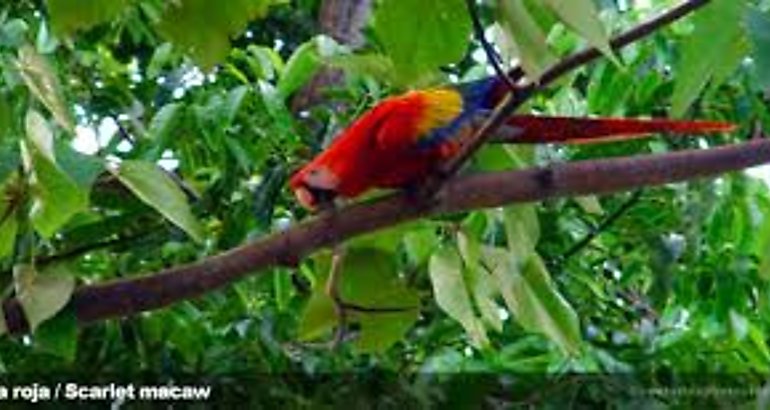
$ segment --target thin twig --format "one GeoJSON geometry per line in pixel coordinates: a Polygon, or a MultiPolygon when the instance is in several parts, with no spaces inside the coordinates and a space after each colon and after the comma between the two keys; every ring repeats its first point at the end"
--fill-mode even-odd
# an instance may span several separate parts
{"type": "Polygon", "coordinates": [[[503,69],[500,64],[502,60],[491,44],[486,39],[483,26],[474,0],[466,0],[466,5],[474,30],[476,36],[487,56],[488,62],[493,68],[498,78],[500,78],[507,86],[511,93],[515,93],[517,88],[516,85],[509,76],[503,69]]]}
{"type": "Polygon", "coordinates": [[[603,233],[608,229],[619,219],[634,206],[639,202],[644,191],[640,189],[634,192],[631,197],[627,200],[612,213],[605,218],[601,223],[594,228],[580,240],[571,246],[561,257],[559,261],[562,263],[581,251],[593,241],[597,237],[603,233]]]}
{"type": "MultiPolygon", "coordinates": [[[[601,52],[595,48],[588,48],[564,59],[547,70],[541,77],[537,83],[530,83],[524,86],[518,86],[517,91],[512,97],[509,93],[498,105],[486,123],[463,145],[458,153],[442,168],[439,176],[441,180],[426,189],[436,191],[442,182],[452,177],[467,161],[491,136],[515,110],[537,92],[544,89],[559,78],[575,69],[584,65],[601,56],[601,52]]],[[[613,38],[610,42],[612,48],[617,49],[633,43],[653,33],[657,30],[679,19],[708,4],[710,0],[688,0],[664,13],[613,38]]]]}

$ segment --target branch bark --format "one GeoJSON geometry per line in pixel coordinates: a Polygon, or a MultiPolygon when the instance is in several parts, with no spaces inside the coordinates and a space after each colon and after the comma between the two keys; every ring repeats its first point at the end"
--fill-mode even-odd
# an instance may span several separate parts
{"type": "MultiPolygon", "coordinates": [[[[538,168],[467,176],[448,181],[436,195],[434,204],[427,207],[414,206],[414,198],[398,193],[372,202],[353,204],[336,212],[317,217],[254,243],[248,244],[199,262],[166,270],[146,276],[80,287],[75,291],[70,302],[80,323],[84,324],[161,308],[182,300],[194,298],[231,283],[251,273],[263,272],[270,267],[295,263],[309,254],[356,236],[424,217],[506,205],[514,203],[538,201],[555,197],[610,193],[642,187],[678,182],[723,173],[770,162],[770,139],[760,139],[706,150],[692,150],[645,156],[594,160],[560,164],[538,168]]],[[[18,300],[9,298],[3,305],[9,332],[15,334],[24,333],[27,329],[18,300]]]]}
{"type": "MultiPolygon", "coordinates": [[[[363,29],[368,21],[371,9],[372,0],[324,0],[320,6],[319,15],[319,25],[322,33],[329,35],[341,44],[347,45],[354,49],[361,47],[364,42],[363,29]]],[[[292,111],[298,112],[324,101],[323,90],[331,86],[338,85],[343,81],[344,73],[339,69],[324,67],[292,99],[292,111]]]]}

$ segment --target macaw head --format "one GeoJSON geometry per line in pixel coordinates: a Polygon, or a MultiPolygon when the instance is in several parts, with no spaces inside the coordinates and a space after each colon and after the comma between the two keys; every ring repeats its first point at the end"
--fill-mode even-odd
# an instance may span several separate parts
{"type": "Polygon", "coordinates": [[[289,185],[299,203],[305,208],[312,211],[316,210],[323,204],[330,203],[336,198],[337,194],[336,190],[339,184],[339,180],[335,174],[330,171],[327,167],[311,162],[297,172],[291,177],[289,185]]]}

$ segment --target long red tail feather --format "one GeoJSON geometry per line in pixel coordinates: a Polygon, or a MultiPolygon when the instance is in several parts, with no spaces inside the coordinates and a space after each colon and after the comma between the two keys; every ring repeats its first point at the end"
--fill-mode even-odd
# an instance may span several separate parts
{"type": "Polygon", "coordinates": [[[510,134],[501,136],[494,141],[510,143],[587,143],[602,142],[623,139],[641,138],[650,134],[663,133],[692,134],[727,132],[733,131],[737,126],[726,122],[700,120],[648,119],[614,118],[582,118],[522,115],[517,115],[510,118],[506,124],[514,128],[510,134]]]}

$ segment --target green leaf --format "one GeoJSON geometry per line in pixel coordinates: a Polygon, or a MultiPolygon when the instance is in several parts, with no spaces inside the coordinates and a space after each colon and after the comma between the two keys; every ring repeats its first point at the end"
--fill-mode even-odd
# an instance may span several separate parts
{"type": "Polygon", "coordinates": [[[502,26],[510,33],[522,66],[530,79],[538,80],[543,72],[549,68],[556,60],[547,45],[546,39],[547,33],[542,30],[531,14],[523,0],[512,0],[499,2],[502,18],[502,26]]]}
{"type": "Polygon", "coordinates": [[[138,198],[158,211],[166,218],[189,234],[196,241],[201,242],[203,238],[203,230],[197,219],[193,215],[184,193],[170,176],[156,165],[148,162],[131,160],[127,160],[122,162],[117,170],[113,172],[123,184],[127,186],[138,198]]]}
{"type": "Polygon", "coordinates": [[[483,252],[498,283],[507,306],[521,325],[528,330],[544,334],[553,341],[567,354],[575,354],[579,351],[581,342],[580,326],[577,315],[570,304],[565,300],[556,287],[540,257],[533,253],[522,265],[509,253],[501,249],[488,247],[483,252]]]}
{"type": "Polygon", "coordinates": [[[117,18],[129,3],[129,0],[47,0],[48,10],[51,17],[52,25],[57,34],[71,35],[80,30],[88,29],[99,24],[109,22],[117,18]]]}
{"type": "Polygon", "coordinates": [[[287,62],[281,73],[280,79],[277,84],[277,91],[280,98],[285,99],[305,84],[313,76],[320,66],[321,62],[318,48],[317,39],[313,39],[304,43],[297,48],[287,62]]]}
{"type": "Polygon", "coordinates": [[[466,279],[472,294],[474,303],[484,323],[498,332],[502,332],[503,324],[499,312],[499,307],[495,299],[501,294],[495,283],[495,278],[482,267],[481,251],[479,242],[473,237],[466,235],[462,232],[458,232],[457,238],[457,242],[459,250],[466,267],[466,279]]]}
{"type": "Polygon", "coordinates": [[[540,236],[540,228],[536,210],[534,205],[518,205],[506,207],[503,211],[503,217],[508,245],[509,249],[515,254],[519,261],[523,261],[527,259],[529,255],[535,252],[535,248],[540,236]]]}
{"type": "Polygon", "coordinates": [[[461,324],[470,337],[473,344],[478,347],[487,347],[489,343],[483,324],[476,316],[473,309],[467,285],[463,276],[463,263],[457,251],[450,247],[444,247],[436,252],[431,258],[429,265],[429,272],[435,299],[440,308],[461,324]]]}
{"type": "Polygon", "coordinates": [[[47,274],[38,274],[31,265],[16,265],[14,269],[14,281],[17,297],[25,313],[28,323],[33,331],[42,323],[56,314],[67,304],[75,288],[75,279],[70,273],[60,271],[56,268],[48,269],[47,274]]]}
{"type": "Polygon", "coordinates": [[[428,259],[439,245],[439,238],[434,228],[429,227],[426,229],[412,229],[403,235],[403,239],[404,249],[410,262],[415,265],[420,265],[427,263],[428,259]]]}
{"type": "Polygon", "coordinates": [[[694,30],[682,45],[681,57],[676,70],[676,80],[672,100],[672,116],[681,117],[695,100],[715,74],[732,70],[742,61],[733,51],[736,44],[745,43],[745,33],[741,23],[745,5],[745,0],[714,0],[694,16],[694,30]]]}
{"type": "Polygon", "coordinates": [[[36,112],[30,111],[26,117],[27,139],[29,143],[21,141],[22,152],[25,159],[25,167],[30,176],[30,182],[32,194],[32,205],[30,211],[30,218],[35,229],[44,237],[50,238],[75,214],[87,209],[88,201],[88,196],[71,178],[56,165],[53,149],[53,137],[44,119],[36,112]]]}
{"type": "Polygon", "coordinates": [[[32,95],[44,105],[51,113],[56,122],[66,131],[74,134],[74,123],[72,119],[69,107],[63,98],[60,84],[55,72],[44,57],[39,54],[33,47],[26,45],[19,49],[18,57],[16,63],[19,72],[24,82],[32,95]]]}
{"type": "Polygon", "coordinates": [[[68,175],[84,190],[88,191],[98,176],[105,171],[105,162],[97,156],[87,155],[75,150],[72,145],[60,139],[54,142],[56,162],[61,169],[68,175]]]}
{"type": "Polygon", "coordinates": [[[517,317],[525,327],[541,330],[567,353],[574,354],[579,350],[581,339],[580,328],[577,315],[570,304],[563,298],[552,281],[546,268],[539,256],[532,256],[523,268],[517,284],[514,288],[517,300],[521,301],[517,317]]]}
{"type": "Polygon", "coordinates": [[[29,27],[25,21],[21,19],[10,19],[10,20],[2,22],[2,26],[0,26],[0,45],[11,48],[19,48],[26,42],[26,35],[29,27]]]}
{"type": "Polygon", "coordinates": [[[388,56],[381,54],[371,53],[369,54],[345,54],[322,58],[323,62],[330,66],[344,70],[349,73],[360,75],[367,75],[371,77],[380,79],[385,82],[396,82],[395,71],[392,60],[388,56]]]}
{"type": "Polygon", "coordinates": [[[170,103],[163,106],[153,117],[146,134],[151,138],[165,142],[178,127],[178,125],[183,109],[183,105],[176,103],[170,103]]]}
{"type": "MultiPolygon", "coordinates": [[[[344,258],[340,287],[341,297],[346,301],[358,305],[375,308],[403,308],[407,310],[396,312],[350,312],[350,322],[360,324],[360,336],[352,343],[359,352],[382,352],[402,338],[419,317],[419,297],[415,291],[406,287],[397,274],[394,254],[380,250],[368,248],[353,248],[348,250],[344,258]]],[[[337,325],[337,319],[332,302],[325,292],[325,284],[330,268],[330,256],[327,254],[317,258],[317,281],[312,295],[302,314],[298,331],[300,340],[312,340],[320,337],[337,325]]]]}
{"type": "Polygon", "coordinates": [[[770,89],[770,13],[761,11],[753,7],[746,13],[746,21],[748,33],[752,48],[752,56],[754,61],[755,73],[760,84],[766,91],[770,89]]]}
{"type": "Polygon", "coordinates": [[[230,43],[229,38],[237,35],[246,29],[248,23],[254,19],[263,17],[274,0],[229,0],[226,6],[216,5],[207,0],[180,0],[172,2],[167,2],[165,10],[158,25],[159,32],[167,39],[187,52],[205,71],[226,58],[230,49],[230,43]]]}
{"type": "Polygon", "coordinates": [[[9,209],[10,204],[6,199],[6,192],[9,182],[4,185],[0,186],[0,259],[7,257],[13,253],[15,244],[18,227],[18,223],[16,213],[16,209],[9,209]]]}
{"type": "Polygon", "coordinates": [[[603,215],[604,211],[596,195],[590,195],[588,196],[581,196],[573,198],[576,203],[586,212],[593,215],[603,215]]]}
{"type": "Polygon", "coordinates": [[[374,31],[392,61],[400,79],[405,84],[414,83],[432,73],[444,65],[455,63],[462,59],[468,47],[471,31],[471,23],[467,14],[464,0],[382,0],[376,10],[374,18],[374,31]]]}
{"type": "Polygon", "coordinates": [[[595,47],[614,62],[619,64],[609,44],[609,38],[600,19],[599,20],[597,10],[592,0],[544,0],[544,2],[561,20],[566,25],[586,39],[591,45],[595,47]]]}
{"type": "Polygon", "coordinates": [[[246,86],[238,86],[228,91],[221,113],[221,126],[224,128],[228,128],[232,126],[236,118],[236,116],[243,106],[244,102],[249,93],[250,87],[246,86]]]}
{"type": "Polygon", "coordinates": [[[35,331],[33,340],[36,347],[43,351],[50,353],[62,358],[68,363],[72,363],[75,359],[77,351],[78,331],[77,321],[74,309],[65,309],[52,318],[42,323],[35,331]]]}

